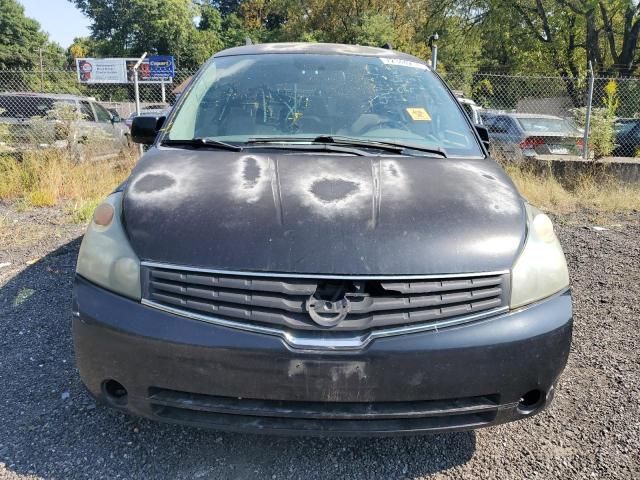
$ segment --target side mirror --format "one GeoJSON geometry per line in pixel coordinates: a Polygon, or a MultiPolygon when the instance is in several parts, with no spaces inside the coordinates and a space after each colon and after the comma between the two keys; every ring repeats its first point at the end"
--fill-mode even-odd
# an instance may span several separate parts
{"type": "Polygon", "coordinates": [[[111,121],[112,124],[119,123],[123,122],[120,116],[116,114],[112,114],[111,121]]]}
{"type": "Polygon", "coordinates": [[[139,144],[150,145],[154,143],[156,137],[165,121],[165,117],[143,116],[138,116],[133,119],[131,130],[132,141],[139,144]]]}
{"type": "Polygon", "coordinates": [[[476,125],[475,128],[483,144],[487,150],[488,151],[489,150],[490,142],[489,133],[487,128],[483,126],[479,125],[476,125]]]}

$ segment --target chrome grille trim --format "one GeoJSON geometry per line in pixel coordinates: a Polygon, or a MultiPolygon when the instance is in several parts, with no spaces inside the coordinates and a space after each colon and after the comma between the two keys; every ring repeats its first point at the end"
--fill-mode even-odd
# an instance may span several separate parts
{"type": "Polygon", "coordinates": [[[164,264],[153,262],[141,262],[144,270],[142,304],[176,315],[239,330],[280,337],[289,348],[300,350],[340,351],[361,349],[377,338],[437,330],[467,323],[497,315],[508,311],[509,271],[487,272],[468,274],[372,276],[306,274],[218,270],[164,264]],[[328,331],[310,324],[303,301],[327,280],[372,282],[381,289],[359,305],[352,303],[353,311],[344,322],[328,331]]]}
{"type": "Polygon", "coordinates": [[[471,278],[475,277],[494,276],[508,274],[510,270],[503,270],[487,272],[483,272],[444,274],[410,275],[338,275],[283,273],[255,271],[242,271],[211,269],[162,263],[147,261],[142,261],[141,266],[145,267],[167,269],[203,273],[236,276],[245,276],[279,278],[304,279],[352,280],[421,280],[455,278],[464,277],[471,278]]]}
{"type": "Polygon", "coordinates": [[[401,335],[426,332],[464,324],[484,319],[508,312],[510,307],[506,306],[486,311],[477,314],[434,322],[385,329],[383,328],[360,334],[330,338],[326,337],[322,338],[312,335],[304,335],[304,331],[298,331],[294,332],[277,328],[239,322],[200,314],[170,307],[142,298],[141,304],[176,315],[221,326],[249,332],[274,336],[281,338],[287,346],[295,350],[310,351],[339,351],[360,350],[376,339],[401,335]]]}

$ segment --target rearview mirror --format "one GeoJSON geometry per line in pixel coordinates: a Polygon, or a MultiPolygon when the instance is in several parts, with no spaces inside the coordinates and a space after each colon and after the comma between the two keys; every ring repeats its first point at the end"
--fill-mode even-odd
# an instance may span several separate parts
{"type": "Polygon", "coordinates": [[[483,144],[487,150],[488,151],[489,150],[490,142],[489,133],[487,128],[483,126],[477,125],[476,124],[475,128],[483,144]]]}
{"type": "Polygon", "coordinates": [[[133,119],[131,130],[131,135],[133,142],[145,145],[149,145],[153,144],[165,120],[164,116],[159,117],[149,116],[138,116],[133,119]]]}

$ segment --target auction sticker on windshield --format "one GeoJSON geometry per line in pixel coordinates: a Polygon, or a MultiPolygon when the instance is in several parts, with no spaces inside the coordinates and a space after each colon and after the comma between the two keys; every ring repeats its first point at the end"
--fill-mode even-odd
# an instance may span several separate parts
{"type": "Polygon", "coordinates": [[[428,66],[424,64],[407,60],[394,58],[380,58],[382,63],[388,65],[403,66],[407,67],[420,69],[424,70],[428,70],[428,66]]]}
{"type": "Polygon", "coordinates": [[[406,108],[407,113],[408,113],[412,120],[417,121],[432,121],[431,117],[427,111],[423,108],[406,108]]]}

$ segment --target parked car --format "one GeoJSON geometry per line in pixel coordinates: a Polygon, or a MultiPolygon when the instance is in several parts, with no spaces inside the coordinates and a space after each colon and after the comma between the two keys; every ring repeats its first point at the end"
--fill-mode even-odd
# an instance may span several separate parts
{"type": "MultiPolygon", "coordinates": [[[[170,110],[169,106],[160,107],[162,106],[152,106],[155,108],[149,108],[141,109],[140,116],[147,116],[156,117],[167,116],[170,110]]],[[[130,129],[132,125],[134,118],[139,114],[134,111],[129,115],[125,121],[126,126],[130,129]]]]}
{"type": "Polygon", "coordinates": [[[528,156],[545,155],[579,155],[582,149],[583,141],[583,134],[573,123],[560,117],[548,115],[519,113],[501,113],[483,112],[482,115],[485,125],[488,130],[492,146],[506,159],[519,161],[528,156]]]}
{"type": "Polygon", "coordinates": [[[127,144],[126,131],[120,123],[120,118],[116,117],[92,98],[70,95],[29,93],[12,93],[0,93],[0,125],[5,125],[7,133],[0,147],[2,151],[20,152],[40,148],[61,148],[74,147],[91,141],[91,150],[99,150],[99,154],[121,150],[127,144]],[[73,108],[66,113],[62,110],[56,111],[56,106],[69,105],[73,108]],[[97,143],[96,139],[104,140],[97,143]]]}
{"type": "Polygon", "coordinates": [[[611,155],[618,157],[636,157],[638,152],[640,151],[640,119],[630,118],[618,118],[614,124],[615,134],[615,146],[611,155]]]}
{"type": "Polygon", "coordinates": [[[458,101],[464,110],[471,120],[473,124],[478,125],[483,125],[482,113],[484,109],[471,99],[461,96],[457,96],[458,101]]]}
{"type": "Polygon", "coordinates": [[[122,411],[163,421],[224,429],[306,434],[405,434],[477,428],[531,417],[548,406],[570,350],[572,310],[566,261],[548,216],[524,202],[513,183],[485,150],[486,129],[474,127],[447,87],[421,59],[391,50],[357,46],[297,43],[242,46],[219,52],[201,69],[168,117],[138,117],[133,120],[132,139],[150,147],[127,180],[97,208],[80,247],[73,296],[73,332],[77,365],[83,381],[93,396],[122,411]]]}

